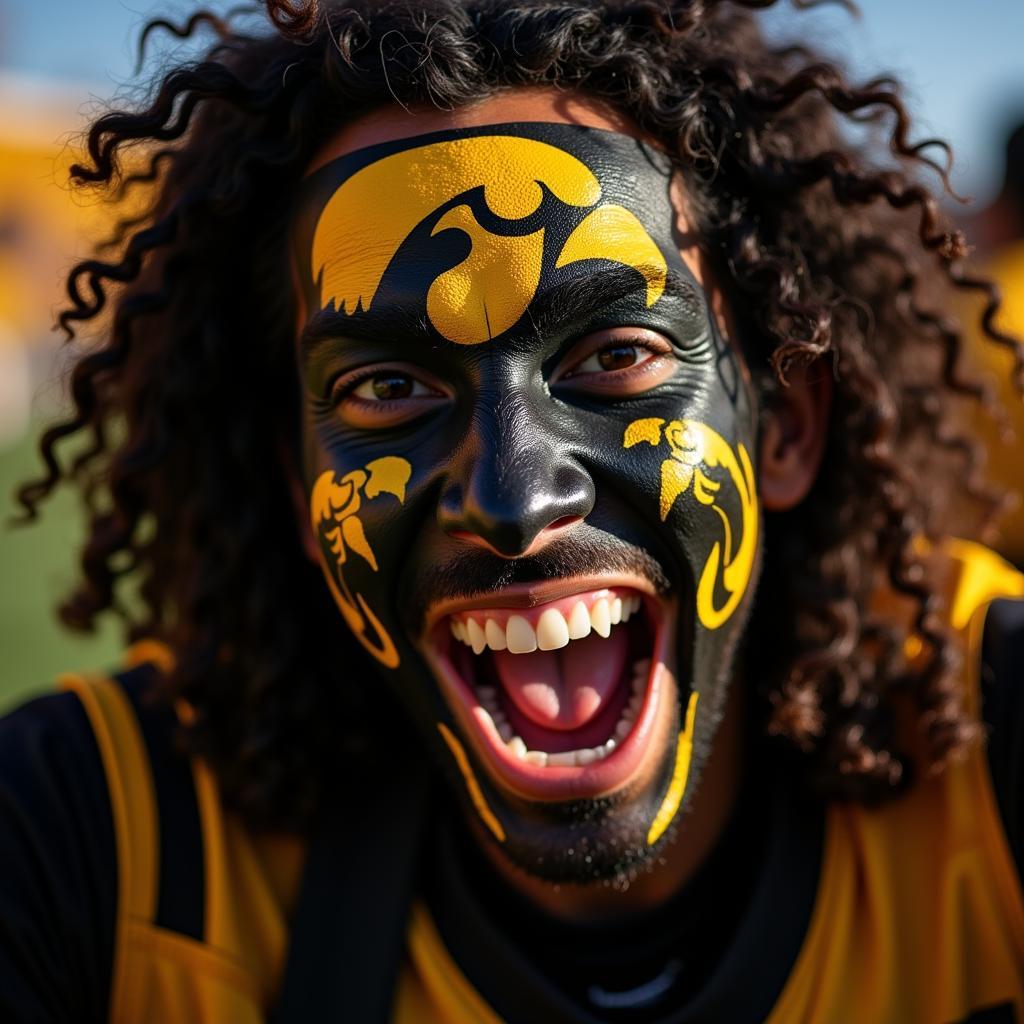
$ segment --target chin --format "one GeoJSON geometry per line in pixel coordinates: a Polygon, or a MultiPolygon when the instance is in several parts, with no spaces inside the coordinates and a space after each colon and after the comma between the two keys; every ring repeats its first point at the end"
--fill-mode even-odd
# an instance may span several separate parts
{"type": "Polygon", "coordinates": [[[668,841],[699,767],[691,762],[697,696],[677,668],[678,607],[642,578],[617,576],[552,580],[505,589],[431,608],[419,649],[439,686],[450,720],[438,727],[463,775],[459,783],[468,813],[477,817],[504,858],[520,869],[547,881],[578,883],[624,881],[653,864],[662,845],[668,841]]]}

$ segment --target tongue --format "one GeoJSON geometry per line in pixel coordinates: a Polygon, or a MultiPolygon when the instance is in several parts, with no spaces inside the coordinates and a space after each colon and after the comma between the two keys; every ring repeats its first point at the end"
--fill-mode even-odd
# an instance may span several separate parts
{"type": "Polygon", "coordinates": [[[531,654],[511,654],[506,651],[492,653],[497,674],[508,697],[525,716],[540,726],[555,730],[573,730],[581,727],[598,715],[611,697],[623,675],[628,643],[625,629],[615,629],[607,639],[594,634],[554,651],[538,651],[531,654]]]}

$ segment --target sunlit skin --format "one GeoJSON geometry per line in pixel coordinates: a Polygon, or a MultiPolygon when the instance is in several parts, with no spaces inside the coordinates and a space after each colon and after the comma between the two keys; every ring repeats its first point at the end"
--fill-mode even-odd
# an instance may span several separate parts
{"type": "MultiPolygon", "coordinates": [[[[492,340],[479,340],[459,318],[426,305],[434,342],[402,337],[401,327],[415,311],[374,301],[358,329],[342,328],[322,347],[299,346],[306,397],[303,518],[310,555],[320,560],[345,620],[375,658],[442,762],[483,850],[506,879],[552,913],[582,918],[622,915],[659,903],[675,891],[707,856],[732,810],[743,769],[742,695],[735,659],[756,580],[757,527],[715,470],[697,480],[677,481],[669,511],[658,471],[674,452],[658,431],[643,443],[624,443],[630,423],[712,423],[730,466],[742,450],[755,460],[760,508],[788,508],[806,494],[821,456],[828,384],[797,373],[782,402],[759,419],[749,374],[733,341],[728,311],[691,229],[680,179],[665,177],[665,224],[639,210],[643,228],[692,283],[707,326],[701,336],[692,301],[657,300],[649,306],[651,272],[637,273],[635,308],[651,313],[614,323],[615,309],[593,311],[596,326],[549,338],[526,326],[528,315],[492,340]],[[577,794],[588,800],[599,772],[568,769],[563,782],[532,783],[503,772],[446,679],[436,650],[442,625],[468,609],[541,606],[605,583],[639,594],[663,623],[664,665],[654,669],[647,734],[624,785],[597,794],[609,835],[625,837],[629,863],[588,876],[581,863],[562,854],[581,834],[570,823],[577,794]],[[697,578],[725,522],[725,548],[739,548],[745,525],[749,559],[736,600],[716,590],[724,615],[701,626],[695,610],[697,578]],[[664,799],[690,691],[699,691],[696,747],[680,812],[673,811],[665,838],[642,849],[664,799]],[[339,507],[354,488],[336,490],[335,520],[310,514],[309,495],[346,481],[364,488],[357,516],[339,507]],[[525,443],[515,430],[530,434],[514,486],[493,470],[510,446],[525,443]],[[445,580],[467,576],[470,593],[423,594],[442,573],[445,580]],[[595,576],[602,546],[637,569],[595,576]],[[715,351],[708,357],[688,354],[688,333],[715,351]],[[538,864],[550,853],[558,878],[538,864]],[[377,476],[386,486],[365,490],[376,466],[377,476]],[[591,439],[595,423],[605,423],[603,439],[591,439]],[[585,576],[572,574],[576,549],[585,576]],[[699,517],[716,502],[719,516],[699,517]],[[382,657],[385,635],[395,654],[382,657]]],[[[448,130],[540,122],[609,131],[637,140],[643,135],[615,112],[582,96],[544,91],[512,91],[459,111],[382,109],[349,124],[326,145],[309,169],[327,176],[340,159],[367,149],[448,130]]],[[[323,201],[301,210],[296,263],[300,337],[324,301],[304,260],[323,201]]],[[[597,824],[587,840],[600,847],[604,835],[597,824]]]]}

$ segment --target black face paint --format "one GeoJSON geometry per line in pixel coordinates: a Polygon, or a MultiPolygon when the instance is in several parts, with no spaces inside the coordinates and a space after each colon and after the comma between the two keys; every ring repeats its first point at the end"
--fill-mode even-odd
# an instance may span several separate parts
{"type": "Polygon", "coordinates": [[[448,765],[459,794],[513,861],[544,878],[605,878],[647,858],[683,808],[721,714],[756,560],[759,516],[753,471],[754,417],[746,377],[716,329],[705,295],[679,256],[667,158],[628,135],[575,126],[531,122],[443,132],[359,150],[320,169],[304,184],[294,225],[295,257],[308,316],[299,343],[306,398],[306,455],[312,519],[329,585],[349,627],[372,655],[448,765]],[[660,338],[659,371],[608,387],[632,350],[630,330],[660,338]],[[609,345],[589,353],[579,347],[611,331],[609,345]]]}

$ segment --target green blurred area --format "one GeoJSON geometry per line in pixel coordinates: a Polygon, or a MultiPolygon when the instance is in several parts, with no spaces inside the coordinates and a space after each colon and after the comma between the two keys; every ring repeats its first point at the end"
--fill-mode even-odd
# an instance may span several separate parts
{"type": "Polygon", "coordinates": [[[9,524],[17,509],[13,494],[19,483],[38,474],[41,464],[35,445],[40,426],[38,422],[14,444],[0,449],[0,650],[3,654],[3,669],[0,673],[0,714],[26,698],[53,688],[55,677],[65,671],[108,669],[116,662],[122,649],[118,623],[111,617],[92,635],[71,633],[58,622],[53,610],[74,580],[83,525],[75,494],[67,490],[56,493],[45,505],[40,519],[23,527],[9,524]]]}

